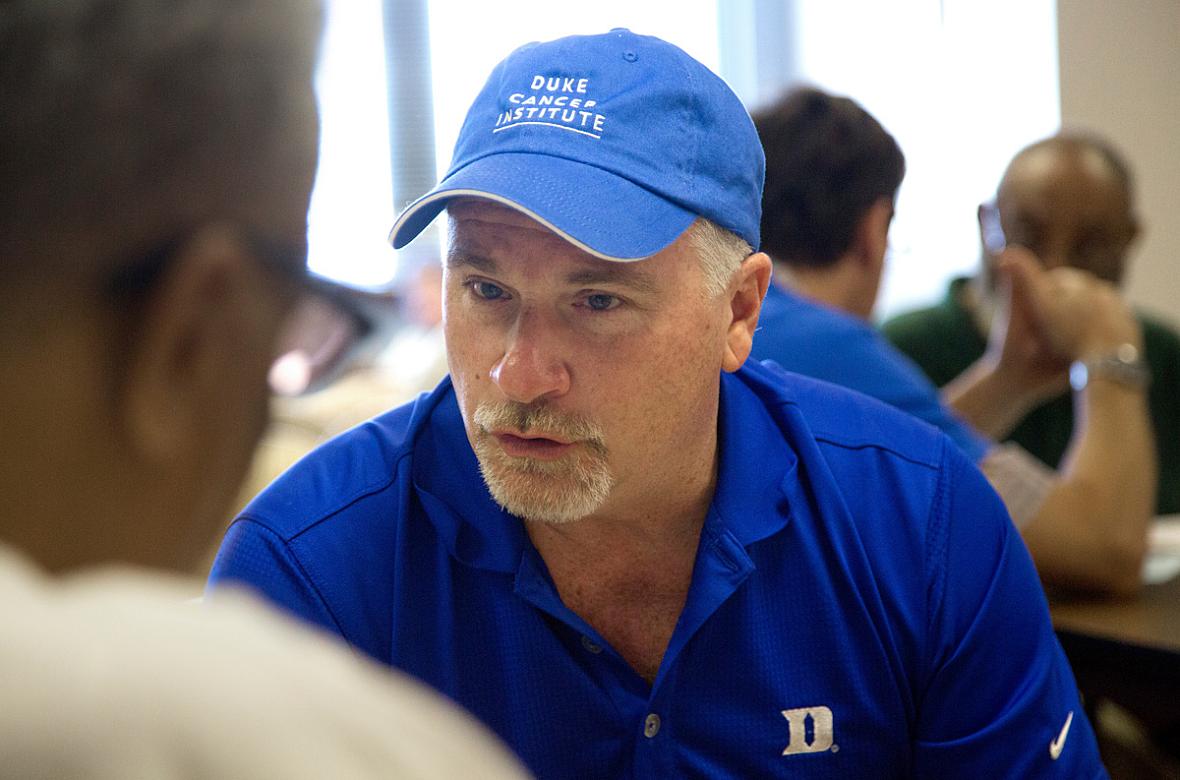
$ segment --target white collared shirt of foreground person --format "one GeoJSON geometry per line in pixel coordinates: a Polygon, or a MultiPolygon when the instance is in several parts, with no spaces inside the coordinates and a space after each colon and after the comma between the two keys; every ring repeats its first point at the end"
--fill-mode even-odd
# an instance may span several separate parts
{"type": "Polygon", "coordinates": [[[0,778],[123,780],[130,778],[481,778],[510,780],[528,775],[484,728],[454,706],[416,682],[346,652],[334,642],[273,613],[244,593],[220,593],[216,605],[185,604],[193,586],[182,578],[110,566],[64,578],[50,578],[10,548],[0,545],[0,601],[5,617],[0,626],[0,778]]]}

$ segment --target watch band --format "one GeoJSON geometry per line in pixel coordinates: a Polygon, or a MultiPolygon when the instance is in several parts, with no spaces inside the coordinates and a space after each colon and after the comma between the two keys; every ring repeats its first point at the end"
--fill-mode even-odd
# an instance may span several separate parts
{"type": "Polygon", "coordinates": [[[1147,387],[1151,380],[1150,372],[1138,349],[1132,344],[1124,343],[1111,352],[1081,360],[1072,363],[1069,372],[1071,388],[1075,391],[1081,391],[1095,378],[1109,379],[1129,387],[1138,389],[1147,387]]]}

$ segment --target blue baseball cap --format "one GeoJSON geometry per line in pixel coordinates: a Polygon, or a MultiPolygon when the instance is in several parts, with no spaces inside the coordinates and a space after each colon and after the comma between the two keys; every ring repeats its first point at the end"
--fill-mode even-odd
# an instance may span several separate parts
{"type": "Polygon", "coordinates": [[[747,111],[726,83],[675,45],[620,28],[599,36],[574,36],[520,47],[496,67],[466,116],[447,174],[434,189],[408,206],[396,220],[389,237],[398,250],[415,238],[455,197],[474,197],[499,202],[536,220],[586,252],[606,260],[625,261],[647,258],[673,243],[699,215],[736,234],[756,249],[760,242],[761,196],[765,166],[761,144],[747,111]]]}

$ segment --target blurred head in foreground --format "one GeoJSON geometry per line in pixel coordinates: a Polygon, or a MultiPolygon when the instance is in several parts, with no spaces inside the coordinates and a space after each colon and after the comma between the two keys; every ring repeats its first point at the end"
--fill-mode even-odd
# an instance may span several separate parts
{"type": "Polygon", "coordinates": [[[306,214],[316,155],[317,119],[311,83],[320,19],[315,0],[65,0],[49,3],[19,0],[0,6],[0,354],[0,536],[54,571],[105,560],[184,568],[203,553],[210,535],[221,522],[266,419],[269,373],[280,333],[306,292],[306,214]]]}

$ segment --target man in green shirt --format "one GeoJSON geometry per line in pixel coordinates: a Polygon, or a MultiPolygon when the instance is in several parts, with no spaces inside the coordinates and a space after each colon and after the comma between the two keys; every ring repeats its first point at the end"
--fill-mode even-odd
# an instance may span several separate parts
{"type": "MultiPolygon", "coordinates": [[[[1105,142],[1084,134],[1062,133],[1032,144],[1017,154],[1004,173],[994,202],[980,206],[979,219],[984,249],[980,272],[975,277],[954,279],[940,304],[892,318],[882,327],[887,338],[914,360],[941,390],[944,399],[962,409],[964,379],[1000,358],[1002,326],[1004,296],[995,281],[994,263],[1005,244],[1019,244],[1031,250],[1049,268],[1068,266],[1085,270],[1108,282],[1120,284],[1126,270],[1128,250],[1140,231],[1134,212],[1131,175],[1122,157],[1105,142]]],[[[1180,388],[1180,338],[1168,325],[1139,314],[1143,335],[1142,356],[1112,356],[1109,360],[1059,367],[1048,380],[1050,392],[1028,394],[1011,391],[1011,413],[1000,419],[973,421],[996,439],[1014,441],[1052,467],[1059,467],[1073,434],[1074,408],[1069,385],[1081,386],[1096,373],[1112,373],[1127,381],[1139,381],[1141,365],[1150,373],[1149,405],[1159,463],[1156,510],[1160,513],[1180,513],[1180,388]]]]}

